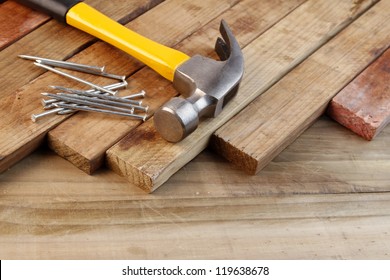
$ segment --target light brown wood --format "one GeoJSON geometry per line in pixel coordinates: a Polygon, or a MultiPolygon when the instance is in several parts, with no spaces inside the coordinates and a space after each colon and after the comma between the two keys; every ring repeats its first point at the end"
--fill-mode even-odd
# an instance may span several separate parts
{"type": "MultiPolygon", "coordinates": [[[[42,70],[34,66],[31,62],[16,58],[20,54],[29,54],[56,59],[60,59],[75,56],[69,60],[81,63],[96,65],[104,64],[121,65],[116,69],[120,72],[122,66],[128,68],[133,64],[130,58],[120,60],[116,60],[120,52],[100,42],[85,49],[84,45],[93,42],[93,38],[73,28],[65,26],[54,21],[50,21],[13,44],[0,53],[0,59],[4,66],[0,70],[0,86],[2,90],[0,94],[0,134],[3,139],[0,145],[0,173],[35,149],[40,145],[47,132],[62,121],[65,117],[55,116],[43,120],[38,123],[33,123],[30,118],[31,114],[41,112],[42,108],[40,101],[41,97],[40,93],[50,90],[48,85],[62,85],[77,88],[78,84],[51,73],[42,74],[42,70]],[[95,48],[99,49],[100,45],[100,51],[110,52],[110,56],[101,57],[88,55],[88,53],[94,53],[95,48]]],[[[151,8],[159,2],[155,0],[141,0],[130,4],[120,1],[94,1],[94,7],[98,8],[105,6],[100,10],[116,19],[128,20],[151,8]]],[[[89,78],[90,81],[101,82],[97,77],[89,78]]],[[[132,67],[139,67],[138,63],[132,67]]]]}
{"type": "Polygon", "coordinates": [[[390,136],[390,126],[373,142],[364,141],[325,117],[318,121],[285,150],[258,175],[248,176],[207,150],[203,152],[177,173],[161,188],[150,195],[108,170],[102,169],[93,176],[89,176],[53,153],[44,149],[39,150],[0,176],[0,259],[236,259],[388,259],[390,242],[389,236],[390,178],[390,151],[387,147],[390,136]]]}
{"type": "MultiPolygon", "coordinates": [[[[318,120],[272,161],[257,175],[249,176],[233,165],[206,149],[172,176],[163,186],[149,195],[127,180],[104,168],[89,176],[43,146],[0,175],[0,259],[235,259],[389,259],[390,151],[390,129],[389,125],[374,141],[368,142],[358,137],[335,122],[324,116],[318,120]]],[[[362,16],[357,23],[364,28],[370,28],[362,16]]],[[[0,70],[8,66],[4,61],[0,61],[0,70]]],[[[51,52],[54,57],[57,50],[52,47],[51,52]]],[[[106,49],[116,56],[115,49],[106,49]]],[[[108,6],[114,1],[104,1],[108,6]]],[[[5,139],[0,132],[0,140],[5,139]]],[[[351,12],[356,10],[352,4],[351,12]]]]}
{"type": "MultiPolygon", "coordinates": [[[[138,127],[116,145],[107,151],[108,165],[116,172],[126,177],[131,181],[150,193],[163,184],[166,180],[187,163],[206,147],[212,133],[254,99],[320,47],[341,30],[370,5],[367,3],[360,7],[358,11],[351,16],[351,7],[354,2],[324,1],[307,1],[250,44],[243,49],[246,71],[237,96],[228,104],[220,115],[214,119],[203,120],[195,132],[180,143],[173,144],[167,142],[160,137],[155,130],[151,120],[138,127]]],[[[382,42],[383,37],[379,37],[372,44],[382,42]]],[[[253,128],[257,121],[245,123],[253,128]]],[[[356,28],[363,34],[367,31],[356,28]]]]}
{"type": "MultiPolygon", "coordinates": [[[[139,124],[141,123],[127,118],[110,117],[88,113],[81,113],[64,122],[48,133],[48,141],[51,148],[57,153],[70,161],[86,173],[91,174],[103,164],[106,150],[116,143],[139,124]]],[[[241,17],[248,14],[245,10],[258,6],[258,1],[244,1],[244,4],[237,4],[238,1],[202,1],[193,6],[193,1],[186,1],[168,1],[132,22],[128,26],[131,30],[136,30],[143,35],[167,46],[174,46],[214,18],[222,14],[229,18],[225,11],[235,5],[235,10],[241,11],[241,17]],[[158,16],[164,13],[164,17],[158,16]]],[[[150,109],[148,113],[150,115],[159,107],[176,94],[170,83],[148,68],[144,68],[128,78],[129,86],[127,93],[146,90],[147,96],[142,103],[148,105],[150,109]]],[[[208,56],[214,45],[219,24],[216,20],[212,30],[207,30],[203,33],[199,32],[198,37],[203,37],[201,41],[188,40],[179,44],[182,51],[188,54],[198,53],[208,56]]],[[[88,55],[92,57],[106,57],[110,60],[111,52],[96,49],[88,55]]],[[[282,14],[288,8],[292,9],[299,1],[290,1],[292,2],[281,6],[281,11],[275,14],[282,14]]],[[[247,29],[242,28],[242,33],[245,33],[247,42],[252,39],[258,33],[252,32],[247,33],[247,29]]],[[[274,1],[268,1],[262,7],[265,11],[269,11],[271,7],[275,8],[274,1]]],[[[121,73],[129,75],[137,70],[130,68],[121,73]]],[[[121,67],[126,66],[125,59],[118,58],[121,67]]],[[[263,26],[267,26],[270,21],[265,21],[263,26]]],[[[123,54],[124,58],[129,55],[123,54]]]]}
{"type": "Polygon", "coordinates": [[[330,103],[327,109],[328,115],[341,124],[367,140],[373,140],[384,128],[390,121],[390,49],[389,49],[335,96],[330,103]]]}
{"type": "Polygon", "coordinates": [[[317,52],[310,57],[244,110],[216,132],[212,139],[212,146],[223,156],[250,174],[255,174],[265,166],[286,147],[290,144],[317,118],[323,113],[331,98],[335,95],[359,73],[385,50],[390,46],[390,25],[382,26],[388,16],[382,12],[390,9],[390,2],[382,0],[317,52]],[[365,22],[361,26],[359,22],[365,22]]]}
{"type": "Polygon", "coordinates": [[[0,5],[0,50],[4,49],[6,47],[27,34],[48,20],[49,20],[49,17],[40,13],[36,12],[17,3],[13,1],[7,1],[0,5]]]}

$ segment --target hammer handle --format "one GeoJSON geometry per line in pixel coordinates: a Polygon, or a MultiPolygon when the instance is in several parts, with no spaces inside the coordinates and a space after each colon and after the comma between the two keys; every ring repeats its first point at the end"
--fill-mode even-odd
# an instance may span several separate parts
{"type": "Polygon", "coordinates": [[[49,15],[54,18],[62,22],[66,22],[66,15],[69,9],[70,9],[75,5],[80,2],[82,1],[79,0],[15,0],[18,2],[33,9],[38,10],[49,15]]]}
{"type": "Polygon", "coordinates": [[[183,53],[160,44],[142,36],[118,23],[86,4],[78,0],[16,0],[19,2],[28,6],[46,13],[57,19],[77,28],[98,38],[124,51],[142,62],[170,81],[173,81],[175,71],[177,67],[190,58],[190,57],[183,53]]]}

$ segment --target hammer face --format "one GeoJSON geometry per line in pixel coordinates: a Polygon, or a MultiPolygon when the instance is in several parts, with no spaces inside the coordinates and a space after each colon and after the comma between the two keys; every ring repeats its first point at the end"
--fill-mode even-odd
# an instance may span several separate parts
{"type": "Polygon", "coordinates": [[[216,51],[222,61],[216,61],[202,56],[196,55],[180,65],[175,72],[173,83],[174,86],[183,97],[188,98],[181,102],[170,100],[161,109],[157,111],[154,118],[157,131],[167,140],[173,142],[177,142],[181,140],[194,130],[196,129],[200,117],[216,117],[222,110],[224,106],[236,93],[244,71],[244,62],[242,53],[238,43],[227,25],[225,21],[221,21],[220,29],[223,39],[219,38],[216,43],[216,51]],[[183,136],[174,138],[179,140],[172,141],[172,127],[178,128],[181,127],[182,132],[174,133],[183,136]],[[160,117],[167,119],[168,112],[173,115],[169,122],[159,120],[160,117]]]}

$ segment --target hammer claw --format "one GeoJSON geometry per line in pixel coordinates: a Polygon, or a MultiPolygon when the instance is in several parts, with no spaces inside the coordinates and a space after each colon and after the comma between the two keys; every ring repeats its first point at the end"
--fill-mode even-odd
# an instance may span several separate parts
{"type": "Polygon", "coordinates": [[[215,50],[221,60],[223,61],[228,59],[230,52],[228,45],[225,42],[222,38],[218,37],[216,41],[215,48],[215,50]]]}

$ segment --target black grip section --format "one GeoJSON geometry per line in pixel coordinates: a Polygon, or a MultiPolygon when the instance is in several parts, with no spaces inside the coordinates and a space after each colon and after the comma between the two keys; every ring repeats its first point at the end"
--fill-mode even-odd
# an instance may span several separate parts
{"type": "Polygon", "coordinates": [[[16,2],[18,2],[33,9],[43,12],[60,21],[66,23],[66,15],[70,8],[71,8],[75,5],[80,2],[83,2],[80,0],[16,0],[16,2]]]}

